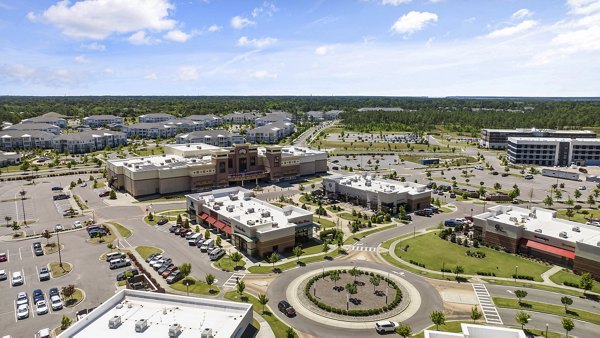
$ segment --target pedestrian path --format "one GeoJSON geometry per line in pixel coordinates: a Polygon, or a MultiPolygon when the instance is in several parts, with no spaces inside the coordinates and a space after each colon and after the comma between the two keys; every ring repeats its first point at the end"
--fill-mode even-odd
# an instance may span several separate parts
{"type": "Polygon", "coordinates": [[[363,246],[362,243],[357,243],[359,244],[352,245],[350,248],[350,250],[357,251],[369,251],[373,252],[377,251],[377,247],[375,247],[363,246]]]}
{"type": "Polygon", "coordinates": [[[245,276],[246,274],[242,272],[235,272],[223,285],[224,288],[234,288],[239,280],[242,280],[245,276]]]}
{"type": "Polygon", "coordinates": [[[483,313],[486,323],[493,324],[504,325],[497,310],[487,289],[484,284],[472,284],[474,290],[483,313]]]}

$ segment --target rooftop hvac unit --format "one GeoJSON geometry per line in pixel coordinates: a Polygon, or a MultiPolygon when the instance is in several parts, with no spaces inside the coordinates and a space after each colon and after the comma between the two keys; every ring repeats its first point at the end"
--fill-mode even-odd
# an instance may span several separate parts
{"type": "Polygon", "coordinates": [[[255,225],[255,221],[253,220],[248,220],[247,223],[247,225],[255,225]]]}
{"type": "Polygon", "coordinates": [[[254,213],[255,209],[254,211],[254,208],[248,208],[247,212],[250,213],[248,214],[254,213]]]}
{"type": "Polygon", "coordinates": [[[223,201],[219,201],[215,203],[216,205],[223,206],[224,204],[224,202],[223,201]]]}
{"type": "Polygon", "coordinates": [[[109,322],[108,327],[111,329],[115,329],[119,327],[122,324],[121,317],[116,315],[109,319],[109,322]]]}
{"type": "Polygon", "coordinates": [[[518,221],[516,217],[511,217],[508,219],[512,222],[517,222],[518,221]]]}
{"type": "Polygon", "coordinates": [[[220,210],[220,205],[216,204],[213,206],[214,211],[215,210],[220,210]]]}
{"type": "Polygon", "coordinates": [[[371,181],[370,180],[366,180],[365,182],[365,186],[371,186],[371,181]]]}
{"type": "Polygon", "coordinates": [[[261,214],[261,216],[267,218],[265,217],[270,217],[270,212],[268,211],[263,211],[261,214]]]}
{"type": "Polygon", "coordinates": [[[245,195],[244,197],[244,201],[245,200],[247,201],[251,199],[251,196],[249,195],[245,195]]]}
{"type": "Polygon", "coordinates": [[[580,232],[580,227],[578,226],[576,226],[572,228],[572,231],[576,232],[580,232]]]}
{"type": "Polygon", "coordinates": [[[235,194],[230,194],[229,196],[230,200],[238,200],[238,196],[235,194]]]}
{"type": "Polygon", "coordinates": [[[278,223],[277,222],[273,222],[272,225],[273,228],[277,228],[278,227],[278,223]]]}
{"type": "Polygon", "coordinates": [[[136,321],[135,326],[135,332],[143,332],[147,329],[149,325],[147,319],[140,319],[136,321]]]}
{"type": "Polygon", "coordinates": [[[233,212],[234,208],[234,206],[232,205],[228,205],[226,208],[227,211],[229,212],[233,212]]]}
{"type": "Polygon", "coordinates": [[[168,330],[169,336],[170,337],[177,337],[181,334],[182,330],[182,328],[180,324],[173,324],[169,326],[169,332],[168,330]]]}
{"type": "Polygon", "coordinates": [[[208,328],[206,328],[202,331],[201,336],[201,338],[214,338],[214,336],[212,332],[212,329],[208,328]]]}
{"type": "Polygon", "coordinates": [[[564,238],[568,238],[567,232],[564,231],[559,233],[559,237],[564,238]]]}

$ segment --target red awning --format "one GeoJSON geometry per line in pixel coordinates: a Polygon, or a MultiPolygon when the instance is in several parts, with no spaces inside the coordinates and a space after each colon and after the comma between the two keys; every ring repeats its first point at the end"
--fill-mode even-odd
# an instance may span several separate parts
{"type": "Polygon", "coordinates": [[[210,216],[205,220],[210,224],[214,224],[216,221],[216,219],[210,216]]]}
{"type": "Polygon", "coordinates": [[[202,220],[206,220],[209,216],[208,214],[204,213],[200,214],[199,216],[202,220]]]}
{"type": "Polygon", "coordinates": [[[529,240],[526,240],[525,245],[527,247],[528,247],[549,253],[567,258],[572,259],[576,258],[575,257],[575,253],[571,251],[564,249],[541,243],[529,240]]]}
{"type": "Polygon", "coordinates": [[[223,229],[222,229],[225,233],[230,235],[232,234],[232,230],[231,226],[227,225],[225,225],[223,229]]]}
{"type": "Polygon", "coordinates": [[[215,227],[219,229],[222,229],[227,225],[222,222],[217,220],[214,224],[215,227]]]}

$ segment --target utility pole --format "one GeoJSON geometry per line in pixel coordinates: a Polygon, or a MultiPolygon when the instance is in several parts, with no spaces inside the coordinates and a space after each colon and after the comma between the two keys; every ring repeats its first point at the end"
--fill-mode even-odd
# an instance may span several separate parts
{"type": "Polygon", "coordinates": [[[26,192],[23,188],[20,192],[22,205],[23,217],[23,223],[25,228],[27,226],[26,222],[26,218],[25,211],[24,203],[26,192]]]}
{"type": "Polygon", "coordinates": [[[63,267],[61,253],[61,247],[60,243],[59,230],[55,227],[56,230],[55,230],[57,237],[58,247],[59,261],[59,265],[61,268],[63,267]]]}

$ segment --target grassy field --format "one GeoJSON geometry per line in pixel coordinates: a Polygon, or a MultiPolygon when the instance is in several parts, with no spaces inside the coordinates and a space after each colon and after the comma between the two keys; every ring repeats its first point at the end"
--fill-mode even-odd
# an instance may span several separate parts
{"type": "MultiPolygon", "coordinates": [[[[218,294],[220,290],[219,290],[218,286],[214,285],[214,284],[210,286],[202,281],[197,280],[191,277],[187,277],[194,281],[194,284],[189,286],[189,293],[204,295],[211,295],[218,294]]],[[[186,285],[182,284],[185,279],[183,279],[169,286],[175,290],[186,292],[186,285]]]]}
{"type": "MultiPolygon", "coordinates": [[[[216,267],[222,270],[230,272],[234,271],[234,269],[236,265],[236,263],[231,260],[229,256],[225,255],[214,264],[216,267]]],[[[237,265],[240,267],[245,266],[246,262],[246,261],[243,260],[239,261],[237,265]]]]}
{"type": "Polygon", "coordinates": [[[413,265],[409,264],[405,264],[396,260],[392,258],[390,254],[386,252],[380,254],[387,262],[393,265],[412,272],[419,275],[426,276],[431,278],[447,280],[452,280],[454,276],[453,274],[448,274],[442,275],[442,273],[434,273],[417,269],[413,265]]]}
{"type": "MultiPolygon", "coordinates": [[[[247,293],[243,293],[244,299],[248,302],[252,304],[253,310],[262,316],[272,329],[274,333],[275,337],[287,337],[287,332],[288,326],[265,308],[264,313],[262,310],[263,308],[261,304],[259,303],[257,298],[247,293]]],[[[224,298],[228,300],[239,302],[243,302],[239,295],[236,291],[230,291],[224,294],[224,298]]],[[[298,337],[295,333],[294,337],[298,337]]]]}
{"type": "Polygon", "coordinates": [[[71,297],[67,299],[65,299],[65,306],[69,307],[73,307],[79,304],[84,299],[84,295],[82,290],[76,288],[75,291],[71,297]]]}
{"type": "MultiPolygon", "coordinates": [[[[51,242],[50,245],[44,244],[43,249],[45,254],[47,255],[52,254],[58,252],[59,247],[56,242],[51,242]]],[[[64,250],[64,246],[65,245],[61,244],[61,250],[64,250]]]]}
{"type": "MultiPolygon", "coordinates": [[[[598,210],[590,209],[582,209],[580,210],[575,212],[574,216],[570,219],[572,221],[582,223],[586,223],[587,221],[586,217],[591,217],[591,214],[596,213],[596,214],[600,214],[598,210]],[[588,213],[589,214],[585,214],[580,211],[587,211],[588,213]]],[[[567,210],[568,209],[559,209],[556,213],[556,217],[562,219],[569,220],[566,214],[567,210]]]]}
{"type": "Polygon", "coordinates": [[[410,234],[406,234],[401,236],[392,238],[388,240],[387,240],[381,244],[381,248],[382,247],[386,249],[389,249],[392,243],[397,240],[413,236],[413,235],[411,232],[410,234]]]}
{"type": "Polygon", "coordinates": [[[570,307],[566,313],[564,306],[538,302],[523,300],[521,304],[519,304],[518,299],[493,297],[493,301],[498,307],[518,309],[546,313],[564,317],[568,317],[589,322],[596,324],[600,324],[600,314],[589,312],[570,307]]]}
{"type": "Polygon", "coordinates": [[[184,209],[173,209],[175,210],[170,210],[158,212],[161,217],[165,217],[170,219],[172,220],[176,220],[178,215],[180,215],[183,217],[181,218],[188,217],[189,219],[189,216],[186,210],[184,209]]]}
{"type": "Polygon", "coordinates": [[[336,225],[334,222],[326,219],[321,218],[313,219],[313,220],[315,223],[319,223],[322,227],[322,228],[326,229],[328,228],[335,227],[336,225]]]}
{"type": "Polygon", "coordinates": [[[161,253],[164,251],[163,250],[156,247],[148,246],[137,246],[135,250],[141,255],[144,260],[150,255],[154,253],[161,253]]]}
{"type": "Polygon", "coordinates": [[[153,215],[153,218],[154,219],[150,220],[148,215],[144,217],[144,222],[148,224],[149,225],[156,225],[157,220],[160,219],[160,216],[157,215],[153,215]]]}
{"type": "MultiPolygon", "coordinates": [[[[303,251],[303,256],[308,255],[320,253],[322,252],[323,244],[322,242],[314,240],[312,240],[305,242],[301,243],[303,251]]],[[[279,254],[282,256],[286,258],[296,258],[292,251],[286,251],[286,252],[279,254]]],[[[270,264],[265,260],[267,259],[264,259],[260,261],[263,264],[270,264]]],[[[301,259],[302,261],[302,256],[301,259]]]]}
{"type": "MultiPolygon", "coordinates": [[[[565,282],[569,282],[579,284],[580,276],[577,275],[571,272],[566,271],[562,270],[550,276],[550,279],[555,283],[561,285],[565,282]]],[[[600,293],[600,283],[596,281],[593,285],[592,292],[600,293]]]]}
{"type": "Polygon", "coordinates": [[[49,269],[51,273],[52,278],[57,278],[67,274],[68,273],[72,270],[72,266],[70,263],[64,262],[63,263],[63,267],[61,268],[59,264],[59,262],[52,262],[50,263],[49,264],[49,269]]]}
{"type": "Polygon", "coordinates": [[[483,280],[492,284],[512,286],[516,286],[536,289],[568,295],[579,297],[583,296],[583,292],[555,287],[544,285],[525,282],[518,281],[515,283],[514,281],[500,280],[491,279],[483,278],[483,280]]]}
{"type": "Polygon", "coordinates": [[[382,231],[396,227],[396,225],[390,225],[386,226],[383,226],[368,230],[356,233],[351,236],[344,241],[345,246],[346,245],[351,245],[355,243],[361,239],[369,235],[382,231]]]}
{"type": "Polygon", "coordinates": [[[493,250],[485,247],[475,248],[467,248],[441,239],[437,236],[437,232],[435,232],[404,240],[397,246],[395,251],[396,255],[406,261],[412,260],[424,264],[425,268],[433,270],[440,271],[443,265],[446,269],[451,269],[458,265],[462,265],[464,269],[464,274],[468,274],[475,275],[478,271],[495,273],[496,277],[511,277],[515,270],[515,266],[519,266],[519,270],[520,274],[529,275],[535,278],[536,281],[542,281],[541,274],[550,268],[548,266],[528,260],[519,256],[493,250]],[[466,256],[466,250],[477,251],[481,251],[487,255],[482,259],[466,256]],[[406,252],[402,248],[407,245],[410,246],[406,252]],[[436,248],[436,250],[431,250],[431,248],[436,248]]]}
{"type": "Polygon", "coordinates": [[[107,222],[116,229],[122,237],[126,238],[131,236],[132,234],[132,233],[129,229],[118,223],[114,222],[107,222]]]}
{"type": "MultiPolygon", "coordinates": [[[[337,257],[339,255],[336,249],[328,254],[324,254],[311,257],[300,258],[300,262],[306,264],[317,262],[324,260],[326,256],[333,258],[337,257]]],[[[263,263],[266,265],[257,266],[253,266],[248,269],[249,272],[261,274],[262,273],[269,273],[273,272],[273,268],[271,264],[263,263]]],[[[290,261],[283,264],[278,264],[280,265],[275,264],[275,268],[280,269],[278,270],[284,271],[298,266],[298,262],[294,259],[290,261]]]]}

